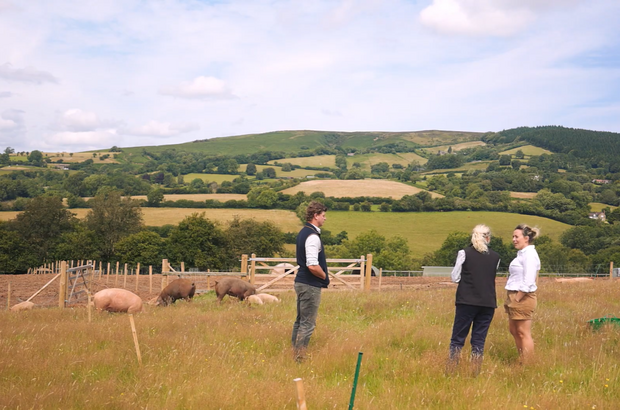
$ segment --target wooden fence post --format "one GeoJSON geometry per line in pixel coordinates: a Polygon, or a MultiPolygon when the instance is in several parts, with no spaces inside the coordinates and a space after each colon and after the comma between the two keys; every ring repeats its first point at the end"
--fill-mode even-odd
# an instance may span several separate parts
{"type": "Polygon", "coordinates": [[[59,308],[65,308],[65,303],[67,288],[67,262],[62,260],[61,265],[59,292],[59,308]]]}
{"type": "Polygon", "coordinates": [[[365,283],[364,279],[365,267],[366,267],[365,262],[365,258],[362,254],[362,256],[360,256],[361,261],[360,262],[360,290],[363,290],[364,288],[365,283]]]}
{"type": "Polygon", "coordinates": [[[102,261],[100,261],[99,264],[99,275],[98,279],[101,280],[102,273],[103,267],[102,261]]]}
{"type": "Polygon", "coordinates": [[[240,273],[242,274],[246,274],[247,276],[248,260],[248,256],[247,254],[243,254],[241,260],[241,264],[240,273]]]}
{"type": "Polygon", "coordinates": [[[168,259],[163,259],[162,262],[162,275],[161,286],[161,290],[163,290],[167,284],[167,275],[169,271],[168,259]]]}
{"type": "Polygon", "coordinates": [[[110,271],[110,262],[107,263],[106,278],[106,285],[107,285],[109,281],[110,271]]]}
{"type": "Polygon", "coordinates": [[[130,323],[134,342],[135,347],[139,365],[142,365],[142,360],[138,341],[133,314],[129,314],[130,323]]]}
{"type": "Polygon", "coordinates": [[[181,272],[184,273],[185,271],[185,266],[184,262],[181,262],[181,272]]]}
{"type": "Polygon", "coordinates": [[[251,284],[255,284],[255,280],[256,262],[255,260],[256,256],[253,252],[253,254],[251,254],[251,262],[249,275],[250,277],[250,282],[251,284]]]}
{"type": "Polygon", "coordinates": [[[8,285],[7,302],[7,310],[10,310],[11,291],[11,283],[9,280],[8,285]]]}
{"type": "Polygon", "coordinates": [[[367,257],[366,268],[365,280],[365,284],[364,291],[370,291],[371,286],[372,266],[373,255],[368,253],[367,257]]]}
{"type": "Polygon", "coordinates": [[[116,267],[115,285],[115,288],[118,287],[118,279],[120,266],[120,262],[118,261],[117,260],[116,267]]]}
{"type": "Polygon", "coordinates": [[[149,293],[152,293],[152,265],[149,265],[149,293]]]}
{"type": "Polygon", "coordinates": [[[139,277],[140,267],[140,263],[137,263],[135,271],[136,277],[136,293],[138,290],[139,277]]]}
{"type": "Polygon", "coordinates": [[[613,261],[611,261],[610,264],[610,280],[613,280],[613,261]]]}
{"type": "Polygon", "coordinates": [[[126,289],[127,276],[128,272],[128,265],[126,262],[124,265],[124,279],[123,288],[126,289]]]}
{"type": "Polygon", "coordinates": [[[305,392],[303,382],[301,378],[297,378],[293,380],[296,384],[297,398],[297,409],[300,410],[307,410],[307,406],[305,396],[305,392]]]}

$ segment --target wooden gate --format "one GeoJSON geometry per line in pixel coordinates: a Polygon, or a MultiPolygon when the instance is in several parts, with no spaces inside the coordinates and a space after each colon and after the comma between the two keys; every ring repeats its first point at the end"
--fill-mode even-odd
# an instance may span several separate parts
{"type": "MultiPolygon", "coordinates": [[[[242,262],[247,260],[247,264],[242,263],[242,273],[244,265],[247,266],[250,283],[257,285],[257,293],[267,289],[274,290],[291,290],[295,275],[299,268],[295,258],[273,258],[257,257],[253,253],[250,258],[243,254],[242,262]],[[274,289],[277,283],[281,288],[274,289]]],[[[366,257],[362,256],[358,259],[327,259],[328,271],[330,278],[330,288],[353,290],[370,290],[370,283],[372,260],[372,254],[368,254],[366,257]]]]}

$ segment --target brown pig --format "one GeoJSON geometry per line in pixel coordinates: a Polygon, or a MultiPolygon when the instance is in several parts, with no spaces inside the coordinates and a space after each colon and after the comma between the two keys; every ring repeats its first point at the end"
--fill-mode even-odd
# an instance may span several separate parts
{"type": "Polygon", "coordinates": [[[215,282],[215,290],[218,300],[221,304],[223,297],[227,295],[236,297],[242,301],[249,296],[256,294],[256,288],[249,283],[240,279],[231,277],[228,277],[215,282]]]}
{"type": "Polygon", "coordinates": [[[93,302],[96,309],[102,311],[136,313],[141,312],[143,304],[140,297],[128,290],[117,288],[108,288],[110,289],[105,289],[98,292],[94,295],[93,302]]]}
{"type": "Polygon", "coordinates": [[[29,301],[25,301],[15,305],[10,308],[11,311],[16,312],[27,310],[32,310],[33,306],[34,308],[34,303],[29,301]]]}
{"type": "Polygon", "coordinates": [[[196,287],[194,283],[187,279],[176,279],[166,286],[162,291],[156,301],[156,305],[166,306],[175,303],[177,299],[183,299],[190,302],[195,293],[196,287]]]}

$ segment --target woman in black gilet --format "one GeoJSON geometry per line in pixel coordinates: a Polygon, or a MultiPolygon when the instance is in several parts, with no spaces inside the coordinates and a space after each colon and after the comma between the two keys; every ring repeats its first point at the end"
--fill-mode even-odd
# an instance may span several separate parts
{"type": "Polygon", "coordinates": [[[452,281],[458,283],[456,294],[456,306],[454,322],[450,346],[450,353],[446,373],[452,373],[458,364],[465,340],[471,329],[471,354],[474,376],[479,373],[482,361],[486,337],[497,306],[495,279],[500,260],[500,255],[487,247],[491,238],[490,228],[485,225],[477,225],[473,230],[471,240],[472,246],[458,252],[457,259],[451,275],[452,281]]]}

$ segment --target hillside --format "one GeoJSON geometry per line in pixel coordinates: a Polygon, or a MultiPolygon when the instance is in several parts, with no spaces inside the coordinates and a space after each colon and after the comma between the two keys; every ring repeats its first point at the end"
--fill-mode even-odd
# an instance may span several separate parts
{"type": "Polygon", "coordinates": [[[339,146],[345,149],[350,148],[359,150],[371,147],[380,147],[395,144],[411,148],[447,144],[455,144],[480,140],[484,134],[475,132],[443,131],[393,132],[343,132],[303,130],[299,131],[282,131],[215,138],[178,144],[156,146],[123,148],[123,152],[135,155],[140,154],[145,150],[156,153],[171,149],[189,152],[207,152],[214,155],[229,155],[250,154],[260,151],[273,151],[296,152],[307,150],[314,150],[321,147],[333,148],[339,146]]]}

